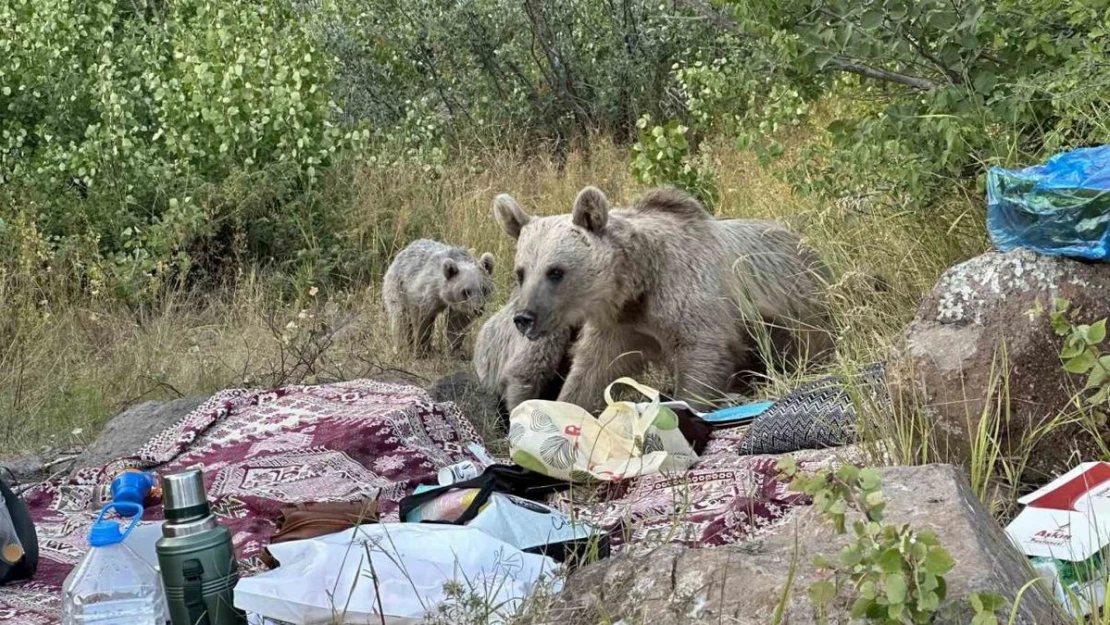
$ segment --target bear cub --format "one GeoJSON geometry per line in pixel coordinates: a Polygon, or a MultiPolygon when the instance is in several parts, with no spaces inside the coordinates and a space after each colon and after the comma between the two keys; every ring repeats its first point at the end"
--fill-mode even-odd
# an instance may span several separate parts
{"type": "Polygon", "coordinates": [[[511,411],[523,401],[534,399],[557,400],[564,380],[569,373],[571,348],[580,328],[569,326],[535,341],[530,341],[518,331],[513,319],[519,307],[519,293],[514,293],[507,304],[488,319],[477,334],[473,357],[473,365],[480,383],[489,391],[497,395],[499,402],[499,415],[506,426],[511,411]]]}
{"type": "Polygon", "coordinates": [[[418,357],[425,357],[431,352],[433,328],[439,315],[447,312],[447,339],[450,351],[456,355],[462,356],[464,339],[470,326],[483,313],[485,305],[493,290],[494,257],[488,252],[476,260],[467,250],[427,239],[420,239],[410,244],[395,257],[383,279],[383,303],[389,319],[395,349],[399,351],[414,350],[418,357]]]}

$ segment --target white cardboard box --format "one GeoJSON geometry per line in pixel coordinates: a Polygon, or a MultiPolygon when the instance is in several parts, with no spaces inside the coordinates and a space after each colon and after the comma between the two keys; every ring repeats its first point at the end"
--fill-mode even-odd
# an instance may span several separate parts
{"type": "Polygon", "coordinates": [[[1018,500],[1025,507],[1005,530],[1021,551],[1032,559],[1033,565],[1051,587],[1058,600],[1073,613],[1087,614],[1102,604],[1108,581],[1103,555],[1105,548],[1110,545],[1110,462],[1087,462],[1078,466],[1036,491],[1018,500]]]}

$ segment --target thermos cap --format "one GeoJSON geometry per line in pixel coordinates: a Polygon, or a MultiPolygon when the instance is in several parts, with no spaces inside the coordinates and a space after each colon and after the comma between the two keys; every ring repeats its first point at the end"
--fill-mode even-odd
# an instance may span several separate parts
{"type": "Polygon", "coordinates": [[[164,513],[167,521],[179,521],[201,517],[208,516],[210,512],[203,480],[203,474],[198,468],[183,472],[164,476],[162,480],[164,513]]]}

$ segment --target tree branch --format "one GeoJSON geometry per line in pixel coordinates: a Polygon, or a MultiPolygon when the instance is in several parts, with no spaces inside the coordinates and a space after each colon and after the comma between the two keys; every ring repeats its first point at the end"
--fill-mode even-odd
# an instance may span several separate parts
{"type": "Polygon", "coordinates": [[[876,68],[852,62],[839,57],[832,57],[825,66],[837,70],[855,74],[868,78],[899,84],[923,91],[929,91],[939,86],[934,81],[927,79],[876,68]]]}
{"type": "MultiPolygon", "coordinates": [[[[943,73],[946,76],[955,84],[961,84],[964,82],[962,76],[957,72],[946,66],[940,59],[930,52],[927,45],[904,30],[899,29],[902,37],[912,45],[916,52],[934,65],[936,69],[943,73]]],[[[916,26],[917,19],[913,22],[916,26]]]]}
{"type": "Polygon", "coordinates": [[[718,10],[704,0],[678,0],[677,4],[686,7],[714,26],[731,32],[742,37],[750,39],[754,37],[748,33],[742,31],[734,21],[726,14],[722,11],[718,10]]]}
{"type": "MultiPolygon", "coordinates": [[[[859,75],[876,80],[899,84],[923,91],[928,91],[936,88],[939,84],[928,79],[876,68],[852,62],[841,57],[833,57],[824,67],[859,75]]],[[[742,31],[738,24],[725,14],[716,10],[704,0],[679,0],[680,4],[691,9],[718,27],[750,39],[756,38],[749,33],[742,31]]]]}
{"type": "MultiPolygon", "coordinates": [[[[937,83],[931,80],[856,64],[839,57],[833,58],[841,65],[838,69],[880,80],[902,84],[926,91],[936,87],[937,83]]],[[[947,76],[955,82],[959,79],[957,74],[952,73],[920,43],[908,34],[899,30],[899,34],[924,58],[932,63],[936,69],[947,76]]],[[[817,12],[831,19],[857,26],[859,25],[826,8],[820,7],[817,12]]],[[[909,64],[918,65],[914,61],[909,64]]]]}

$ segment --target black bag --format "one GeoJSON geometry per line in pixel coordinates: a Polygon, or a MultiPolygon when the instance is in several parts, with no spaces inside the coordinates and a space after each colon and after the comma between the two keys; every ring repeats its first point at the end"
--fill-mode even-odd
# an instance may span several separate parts
{"type": "Polygon", "coordinates": [[[29,579],[33,577],[37,569],[39,557],[38,545],[36,532],[28,509],[24,501],[14,493],[4,481],[0,478],[0,493],[3,497],[3,510],[0,510],[0,515],[9,515],[22,547],[23,557],[13,565],[0,558],[0,585],[11,582],[29,579]]]}
{"type": "Polygon", "coordinates": [[[569,488],[569,483],[514,465],[493,464],[489,466],[482,474],[474,478],[414,494],[400,500],[400,519],[404,519],[416,508],[452,490],[471,489],[478,488],[479,492],[472,503],[462,515],[450,524],[464,525],[474,518],[493,492],[499,492],[513,495],[534,501],[541,501],[548,494],[569,488]]]}
{"type": "MultiPolygon", "coordinates": [[[[506,494],[541,503],[545,495],[569,488],[571,483],[535,472],[516,465],[496,465],[491,465],[480,475],[474,478],[410,495],[401,500],[399,512],[402,522],[415,509],[452,490],[475,489],[479,491],[467,509],[455,521],[421,521],[427,523],[464,525],[473,520],[494,492],[506,494]]],[[[602,533],[599,540],[579,540],[543,545],[523,551],[550,557],[558,562],[572,565],[591,557],[606,558],[611,554],[608,534],[602,533]]]]}

